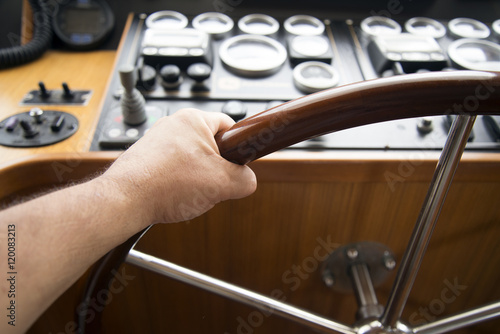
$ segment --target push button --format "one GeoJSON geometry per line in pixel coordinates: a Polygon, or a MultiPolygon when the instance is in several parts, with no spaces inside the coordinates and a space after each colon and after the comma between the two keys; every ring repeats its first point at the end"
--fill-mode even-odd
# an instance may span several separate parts
{"type": "Polygon", "coordinates": [[[223,106],[221,111],[225,114],[229,116],[235,121],[241,120],[242,119],[246,116],[247,112],[247,108],[245,104],[244,104],[240,101],[236,100],[233,100],[226,102],[223,106]]]}

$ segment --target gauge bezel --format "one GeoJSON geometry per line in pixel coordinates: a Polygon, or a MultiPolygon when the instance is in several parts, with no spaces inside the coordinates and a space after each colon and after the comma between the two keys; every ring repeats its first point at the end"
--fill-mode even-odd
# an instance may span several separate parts
{"type": "Polygon", "coordinates": [[[459,55],[458,51],[460,47],[468,44],[472,46],[478,46],[482,47],[489,48],[488,52],[494,51],[500,57],[500,45],[487,40],[467,38],[463,38],[455,41],[451,43],[448,49],[448,54],[451,60],[456,64],[465,69],[481,71],[500,71],[500,61],[498,61],[496,66],[488,66],[486,67],[482,66],[478,66],[477,63],[470,62],[459,55]]]}
{"type": "Polygon", "coordinates": [[[232,30],[234,26],[234,21],[228,16],[222,13],[214,12],[206,12],[196,16],[192,21],[193,28],[203,31],[217,38],[219,38],[223,36],[232,30]],[[220,29],[207,28],[208,27],[202,23],[207,20],[212,20],[214,19],[219,20],[222,24],[220,29]]]}
{"type": "Polygon", "coordinates": [[[283,45],[270,37],[259,35],[249,35],[246,34],[235,36],[224,41],[220,46],[219,53],[221,61],[235,73],[239,75],[252,77],[269,75],[274,73],[280,69],[287,59],[287,51],[283,45]],[[275,59],[264,66],[256,66],[248,62],[244,64],[237,60],[233,59],[229,52],[230,48],[242,43],[253,43],[257,42],[272,47],[277,53],[275,59]]]}
{"type": "Polygon", "coordinates": [[[310,36],[319,35],[323,34],[325,30],[325,26],[323,22],[315,17],[308,15],[295,15],[290,17],[284,21],[284,29],[289,33],[293,35],[304,36],[310,36]],[[305,33],[298,28],[293,25],[300,21],[305,22],[310,24],[314,29],[310,32],[305,33]]]}
{"type": "Polygon", "coordinates": [[[151,14],[146,18],[145,23],[148,28],[164,30],[179,30],[185,28],[188,24],[188,20],[186,16],[176,11],[168,10],[158,11],[151,14]],[[168,17],[178,20],[178,25],[176,26],[166,28],[161,26],[160,24],[155,23],[157,20],[168,17]]]}
{"type": "Polygon", "coordinates": [[[389,18],[382,16],[371,16],[366,18],[362,21],[360,25],[363,32],[371,36],[390,35],[395,35],[401,33],[402,29],[399,23],[389,18]],[[376,23],[374,22],[379,22],[384,23],[392,29],[383,33],[378,32],[374,31],[370,24],[376,23]]]}
{"type": "Polygon", "coordinates": [[[309,61],[301,63],[294,68],[293,73],[293,77],[294,83],[298,89],[306,93],[313,93],[318,91],[335,87],[339,84],[340,78],[338,71],[331,65],[327,64],[323,62],[315,61],[309,61]],[[302,75],[302,71],[306,68],[311,66],[320,67],[325,70],[332,75],[332,79],[320,78],[306,78],[302,75]]]}
{"type": "Polygon", "coordinates": [[[246,34],[255,35],[260,35],[267,36],[275,34],[278,32],[280,26],[278,21],[274,18],[268,15],[264,14],[250,14],[241,18],[238,22],[238,27],[240,31],[246,34]],[[260,21],[264,23],[268,24],[268,30],[263,32],[252,28],[250,24],[256,21],[260,21]]]}
{"type": "Polygon", "coordinates": [[[461,38],[469,38],[484,39],[490,36],[491,32],[487,25],[480,21],[474,19],[468,18],[456,18],[451,20],[448,24],[448,28],[451,34],[456,37],[461,38]],[[461,23],[467,23],[474,26],[479,29],[472,32],[465,34],[458,29],[457,30],[457,26],[461,23]]]}
{"type": "Polygon", "coordinates": [[[425,17],[414,17],[405,22],[405,27],[406,31],[410,33],[415,35],[428,36],[438,39],[444,37],[446,34],[447,30],[445,26],[437,20],[425,17]],[[416,28],[415,25],[419,23],[424,23],[430,25],[436,29],[434,33],[424,32],[421,30],[416,28]]]}

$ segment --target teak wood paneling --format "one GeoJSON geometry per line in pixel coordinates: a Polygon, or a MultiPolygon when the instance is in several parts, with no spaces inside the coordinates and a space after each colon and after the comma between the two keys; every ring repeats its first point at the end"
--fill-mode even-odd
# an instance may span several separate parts
{"type": "MultiPolygon", "coordinates": [[[[403,180],[390,186],[384,176],[386,172],[396,172],[408,161],[395,159],[369,160],[321,159],[317,161],[287,160],[287,153],[255,161],[251,166],[258,174],[259,184],[257,193],[245,199],[221,203],[208,213],[190,222],[156,226],[139,242],[137,249],[190,268],[268,295],[277,289],[287,302],[346,323],[354,322],[355,302],[354,296],[336,293],[325,287],[320,278],[320,261],[315,255],[347,243],[365,240],[377,241],[387,245],[401,258],[427,189],[435,161],[431,159],[423,161],[403,180]]],[[[500,256],[498,241],[500,237],[500,211],[496,204],[500,202],[500,162],[475,160],[468,155],[460,166],[406,309],[405,318],[415,322],[439,315],[444,315],[499,299],[500,256]]],[[[104,314],[104,332],[135,333],[139,332],[192,333],[263,333],[313,333],[304,327],[263,312],[126,264],[121,269],[129,278],[123,291],[112,296],[104,314]]],[[[43,315],[30,332],[63,332],[72,319],[84,282],[83,277],[43,315]]],[[[52,169],[52,163],[70,163],[64,155],[50,155],[27,160],[19,166],[12,164],[1,169],[0,181],[6,176],[22,179],[22,174],[30,174],[30,166],[43,171],[38,186],[60,182],[52,169]]],[[[74,180],[93,174],[106,166],[116,157],[116,153],[93,153],[81,156],[73,172],[64,174],[65,178],[74,180]]],[[[489,333],[499,324],[497,320],[458,333],[489,333]]],[[[394,274],[377,291],[380,301],[385,303],[394,274]]],[[[31,180],[17,190],[32,184],[31,180]]]]}

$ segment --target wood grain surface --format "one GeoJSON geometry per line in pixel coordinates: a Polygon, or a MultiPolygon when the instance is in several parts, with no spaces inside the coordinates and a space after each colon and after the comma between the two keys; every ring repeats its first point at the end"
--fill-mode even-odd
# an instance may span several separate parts
{"type": "MultiPolygon", "coordinates": [[[[192,221],[176,224],[155,226],[138,244],[137,249],[267,295],[273,294],[295,305],[346,323],[353,323],[356,307],[354,296],[336,293],[325,287],[320,278],[321,263],[327,253],[346,243],[367,240],[385,243],[401,258],[427,189],[436,161],[432,158],[423,160],[391,159],[377,161],[336,158],[312,160],[288,159],[284,157],[258,160],[250,164],[258,176],[259,185],[256,193],[245,199],[221,203],[208,213],[192,221]],[[383,175],[401,175],[397,182],[392,182],[383,175]]],[[[467,158],[460,166],[403,317],[414,324],[499,299],[500,256],[498,241],[500,237],[500,211],[496,205],[500,200],[500,162],[467,158]]],[[[103,328],[105,333],[169,332],[174,333],[313,333],[304,327],[263,312],[126,264],[121,269],[123,287],[105,306],[103,328]]],[[[11,178],[23,180],[36,169],[42,177],[27,180],[19,189],[10,188],[10,194],[2,193],[0,197],[19,200],[14,194],[62,186],[68,180],[74,182],[103,170],[117,155],[113,153],[88,153],[76,161],[65,155],[43,155],[1,168],[0,179],[11,178]],[[53,163],[74,165],[74,171],[64,174],[62,182],[52,170],[53,163]]],[[[30,333],[51,332],[68,332],[85,282],[85,275],[49,309],[32,328],[30,333]]],[[[455,333],[491,333],[500,323],[496,320],[455,333]]],[[[376,290],[382,304],[387,298],[394,274],[376,290]]],[[[104,306],[96,302],[96,307],[104,306]]]]}
{"type": "Polygon", "coordinates": [[[116,51],[97,51],[85,53],[79,53],[59,51],[48,51],[37,61],[21,66],[0,71],[0,121],[14,114],[29,111],[33,106],[21,106],[20,103],[25,95],[30,91],[38,88],[38,82],[43,81],[48,89],[61,89],[62,82],[66,82],[73,89],[90,89],[94,92],[87,106],[55,106],[37,105],[37,107],[63,111],[73,114],[79,120],[79,129],[72,137],[57,144],[39,148],[11,148],[0,145],[0,162],[6,162],[18,158],[40,153],[79,153],[88,151],[91,143],[97,122],[103,97],[106,90],[108,78],[112,70],[116,51]]]}

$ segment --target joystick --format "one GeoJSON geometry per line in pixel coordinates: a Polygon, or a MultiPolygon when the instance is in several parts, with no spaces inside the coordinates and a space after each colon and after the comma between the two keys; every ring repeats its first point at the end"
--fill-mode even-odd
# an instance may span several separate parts
{"type": "Polygon", "coordinates": [[[145,100],[141,93],[135,88],[137,79],[134,66],[130,65],[123,65],[119,70],[120,79],[121,83],[125,90],[122,98],[121,105],[122,113],[124,122],[130,125],[139,125],[145,122],[147,118],[145,108],[145,100]]]}

